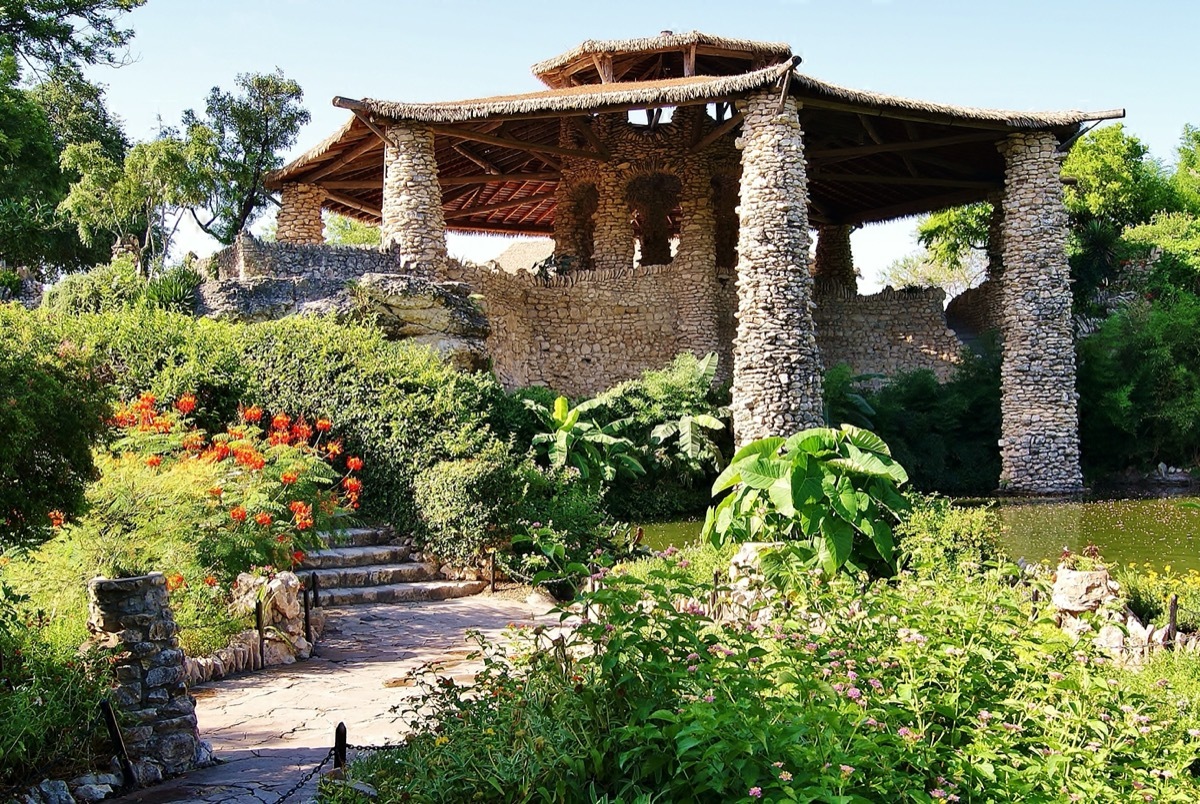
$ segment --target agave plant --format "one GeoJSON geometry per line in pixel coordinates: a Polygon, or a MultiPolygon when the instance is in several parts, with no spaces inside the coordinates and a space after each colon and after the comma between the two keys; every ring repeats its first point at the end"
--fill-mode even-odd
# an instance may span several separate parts
{"type": "Polygon", "coordinates": [[[645,474],[644,467],[637,457],[635,444],[619,434],[631,422],[629,418],[615,420],[602,425],[592,420],[583,418],[583,414],[600,407],[601,403],[594,399],[583,402],[572,408],[565,396],[558,396],[551,409],[531,399],[524,404],[539,416],[547,430],[534,436],[532,443],[541,455],[547,458],[552,468],[575,467],[585,482],[612,482],[620,475],[639,476],[645,474]]]}

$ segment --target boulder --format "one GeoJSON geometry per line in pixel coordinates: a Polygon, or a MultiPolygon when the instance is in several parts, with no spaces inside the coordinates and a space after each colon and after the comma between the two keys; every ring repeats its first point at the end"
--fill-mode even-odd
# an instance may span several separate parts
{"type": "Polygon", "coordinates": [[[1052,592],[1052,603],[1059,611],[1075,614],[1087,611],[1096,611],[1105,603],[1115,598],[1119,588],[1106,569],[1079,571],[1060,567],[1057,572],[1052,592]]]}

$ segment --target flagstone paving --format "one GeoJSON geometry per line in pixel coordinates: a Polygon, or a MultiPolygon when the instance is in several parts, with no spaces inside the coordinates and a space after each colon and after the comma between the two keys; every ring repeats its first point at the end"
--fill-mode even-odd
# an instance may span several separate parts
{"type": "MultiPolygon", "coordinates": [[[[480,665],[467,658],[473,647],[465,636],[470,628],[496,637],[509,623],[557,625],[558,617],[548,613],[548,606],[492,597],[477,596],[436,602],[367,605],[327,610],[328,625],[315,657],[305,662],[194,687],[202,739],[209,741],[221,763],[117,799],[122,802],[205,802],[209,804],[273,803],[328,754],[338,722],[347,724],[349,744],[374,745],[397,741],[406,726],[392,708],[418,689],[404,681],[409,672],[435,660],[443,663],[440,673],[467,682],[480,665]]],[[[316,789],[311,781],[290,800],[307,801],[316,789]]]]}

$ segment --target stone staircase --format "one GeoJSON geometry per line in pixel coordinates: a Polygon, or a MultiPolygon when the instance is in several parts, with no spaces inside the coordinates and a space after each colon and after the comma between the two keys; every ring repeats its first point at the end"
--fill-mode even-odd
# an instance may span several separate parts
{"type": "Polygon", "coordinates": [[[372,603],[432,601],[474,595],[488,586],[485,580],[448,580],[443,576],[437,563],[423,560],[421,555],[413,551],[411,539],[399,539],[390,528],[355,528],[335,533],[319,535],[327,547],[307,554],[297,573],[303,583],[308,584],[310,575],[317,578],[319,604],[323,607],[330,607],[372,603]]]}

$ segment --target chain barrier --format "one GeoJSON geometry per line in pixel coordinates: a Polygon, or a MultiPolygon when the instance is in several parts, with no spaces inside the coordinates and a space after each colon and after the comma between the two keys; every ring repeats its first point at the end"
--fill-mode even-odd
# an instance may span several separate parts
{"type": "Polygon", "coordinates": [[[276,800],[275,804],[280,804],[293,796],[312,780],[335,755],[335,749],[330,749],[322,760],[308,772],[291,788],[283,794],[276,800]]]}

